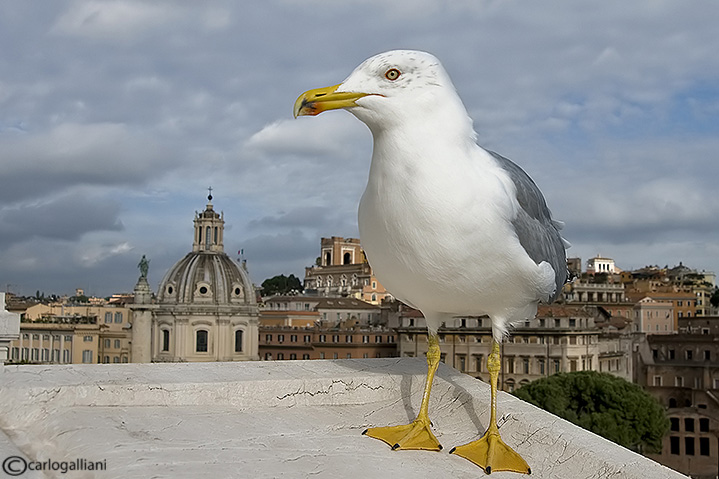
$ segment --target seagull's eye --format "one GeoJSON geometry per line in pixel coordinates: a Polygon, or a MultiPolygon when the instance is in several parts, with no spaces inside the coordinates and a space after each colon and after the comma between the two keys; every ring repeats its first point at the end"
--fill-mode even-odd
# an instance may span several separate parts
{"type": "Polygon", "coordinates": [[[401,74],[399,70],[395,68],[391,68],[393,69],[390,69],[385,73],[385,77],[389,80],[393,81],[399,78],[401,74]]]}

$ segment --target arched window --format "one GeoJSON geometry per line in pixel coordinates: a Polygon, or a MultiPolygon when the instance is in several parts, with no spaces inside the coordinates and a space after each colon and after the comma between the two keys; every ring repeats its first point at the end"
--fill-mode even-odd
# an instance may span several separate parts
{"type": "Polygon", "coordinates": [[[161,350],[165,352],[169,351],[170,337],[170,331],[166,329],[162,329],[162,348],[161,350]]]}
{"type": "Polygon", "coordinates": [[[345,264],[346,265],[351,264],[351,256],[350,252],[345,252],[343,258],[343,264],[345,264]]]}
{"type": "Polygon", "coordinates": [[[331,254],[330,252],[326,252],[325,255],[325,264],[326,266],[331,265],[331,254]]]}
{"type": "Polygon", "coordinates": [[[208,330],[197,330],[196,335],[196,352],[208,352],[208,330]]]}
{"type": "Polygon", "coordinates": [[[206,228],[205,241],[205,249],[209,249],[210,248],[211,238],[211,230],[210,226],[207,226],[206,228]]]}
{"type": "Polygon", "coordinates": [[[235,331],[235,345],[234,350],[239,353],[243,351],[243,330],[239,329],[235,331]]]}
{"type": "Polygon", "coordinates": [[[216,227],[214,227],[214,244],[218,244],[218,228],[216,227]]]}

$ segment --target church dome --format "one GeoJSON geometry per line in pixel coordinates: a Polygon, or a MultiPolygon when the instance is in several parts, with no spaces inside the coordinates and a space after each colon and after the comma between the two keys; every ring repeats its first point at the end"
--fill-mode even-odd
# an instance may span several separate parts
{"type": "Polygon", "coordinates": [[[157,297],[159,303],[170,304],[189,304],[206,306],[215,305],[255,305],[256,301],[254,289],[245,268],[241,267],[224,252],[223,242],[224,224],[223,216],[214,211],[210,194],[206,208],[202,213],[196,213],[194,221],[195,231],[192,251],[170,268],[159,285],[157,297]]]}

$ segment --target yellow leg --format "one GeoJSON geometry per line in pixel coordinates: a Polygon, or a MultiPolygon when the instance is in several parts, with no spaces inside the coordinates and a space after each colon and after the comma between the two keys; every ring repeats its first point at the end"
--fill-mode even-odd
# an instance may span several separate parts
{"type": "Polygon", "coordinates": [[[487,364],[490,374],[491,396],[490,423],[488,429],[480,439],[452,449],[449,454],[456,454],[467,459],[484,469],[487,474],[496,471],[507,471],[530,474],[531,470],[524,459],[501,439],[496,422],[496,401],[498,375],[501,367],[500,349],[498,342],[493,342],[492,352],[488,358],[487,364]]]}
{"type": "Polygon", "coordinates": [[[423,398],[417,418],[412,423],[405,425],[370,428],[364,431],[363,434],[383,441],[392,447],[392,450],[425,450],[438,451],[443,448],[430,429],[431,423],[428,416],[429,399],[434,376],[438,366],[441,354],[437,335],[430,333],[428,337],[429,346],[427,356],[428,370],[423,398]]]}

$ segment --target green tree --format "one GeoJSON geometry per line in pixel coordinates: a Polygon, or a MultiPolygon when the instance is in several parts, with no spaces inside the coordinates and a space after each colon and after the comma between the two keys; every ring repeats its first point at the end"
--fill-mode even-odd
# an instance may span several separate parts
{"type": "Polygon", "coordinates": [[[300,280],[292,274],[286,276],[282,274],[265,280],[261,285],[262,289],[262,294],[266,296],[277,294],[287,294],[294,291],[298,292],[302,291],[302,284],[300,280]]]}
{"type": "Polygon", "coordinates": [[[715,307],[719,307],[719,288],[715,288],[715,290],[713,294],[710,299],[710,303],[715,307]]]}
{"type": "Polygon", "coordinates": [[[516,390],[514,395],[537,406],[623,446],[638,452],[661,452],[663,438],[669,430],[669,421],[662,406],[652,396],[637,385],[609,374],[590,371],[561,373],[534,381],[516,390]]]}

